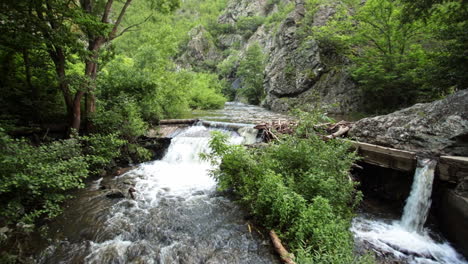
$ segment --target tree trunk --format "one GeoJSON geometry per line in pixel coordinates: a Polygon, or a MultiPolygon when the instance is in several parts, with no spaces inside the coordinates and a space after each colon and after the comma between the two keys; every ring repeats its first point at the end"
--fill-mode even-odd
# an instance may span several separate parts
{"type": "Polygon", "coordinates": [[[96,40],[90,41],[88,49],[94,54],[90,58],[85,61],[85,74],[88,78],[89,82],[88,86],[86,90],[85,105],[86,130],[91,132],[92,128],[92,123],[88,118],[95,112],[96,108],[96,98],[94,93],[96,86],[96,82],[98,67],[98,63],[97,63],[99,55],[99,51],[101,47],[105,41],[102,37],[97,37],[96,40]]]}
{"type": "Polygon", "coordinates": [[[78,91],[75,95],[75,97],[73,101],[73,112],[71,128],[77,130],[75,131],[79,132],[81,123],[81,101],[84,94],[84,92],[82,91],[78,91]]]}

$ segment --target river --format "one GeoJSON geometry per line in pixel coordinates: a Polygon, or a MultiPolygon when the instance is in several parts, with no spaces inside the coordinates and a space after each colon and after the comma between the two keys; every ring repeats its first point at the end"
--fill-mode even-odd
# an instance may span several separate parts
{"type": "MultiPolygon", "coordinates": [[[[63,214],[49,225],[48,239],[39,246],[39,253],[35,255],[34,263],[280,263],[270,244],[269,237],[249,223],[249,217],[245,211],[225,195],[216,191],[216,182],[208,174],[214,167],[210,163],[200,160],[199,153],[207,151],[211,131],[216,130],[229,134],[231,144],[241,144],[254,138],[252,128],[240,133],[234,130],[196,125],[178,132],[162,159],[140,164],[134,169],[118,177],[101,179],[89,183],[85,189],[76,191],[75,198],[67,203],[63,214]],[[109,188],[102,190],[104,185],[125,191],[131,188],[136,189],[135,198],[108,199],[109,188]]],[[[402,220],[380,218],[363,211],[355,218],[351,230],[355,233],[356,247],[377,252],[379,263],[467,263],[444,241],[431,239],[430,230],[422,228],[431,202],[427,202],[432,184],[432,179],[412,186],[419,191],[407,200],[411,202],[402,220]]],[[[260,107],[228,102],[223,110],[197,112],[188,117],[221,122],[231,122],[250,128],[255,124],[266,120],[291,119],[287,116],[270,112],[260,107]]],[[[418,170],[415,176],[425,174],[432,169],[418,170]]]]}

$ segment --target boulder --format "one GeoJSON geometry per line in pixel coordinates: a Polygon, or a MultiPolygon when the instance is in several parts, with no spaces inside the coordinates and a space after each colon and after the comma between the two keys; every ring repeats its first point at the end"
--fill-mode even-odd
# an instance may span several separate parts
{"type": "Polygon", "coordinates": [[[118,190],[110,190],[110,191],[106,193],[106,197],[112,199],[116,199],[125,198],[125,194],[122,191],[118,190]]]}
{"type": "Polygon", "coordinates": [[[401,149],[419,152],[431,152],[437,154],[461,156],[468,156],[468,90],[462,90],[443,99],[431,103],[417,104],[411,107],[386,115],[362,119],[355,123],[353,127],[349,132],[349,136],[359,141],[401,149]]]}

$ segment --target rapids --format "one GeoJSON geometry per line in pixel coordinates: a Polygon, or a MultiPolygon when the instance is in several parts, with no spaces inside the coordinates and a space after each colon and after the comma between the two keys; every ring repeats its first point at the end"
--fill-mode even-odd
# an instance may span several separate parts
{"type": "MultiPolygon", "coordinates": [[[[201,126],[193,126],[174,137],[163,159],[145,163],[113,180],[121,183],[133,185],[136,190],[136,199],[121,199],[117,201],[110,201],[96,190],[97,181],[89,187],[96,193],[84,197],[73,205],[71,215],[66,212],[62,223],[55,231],[55,239],[38,257],[38,263],[260,263],[279,263],[271,247],[267,236],[250,227],[243,211],[229,199],[216,192],[216,182],[208,173],[214,167],[208,162],[200,160],[199,153],[207,151],[211,129],[201,126]]],[[[224,130],[230,136],[231,144],[241,144],[246,139],[238,133],[224,130]]]]}

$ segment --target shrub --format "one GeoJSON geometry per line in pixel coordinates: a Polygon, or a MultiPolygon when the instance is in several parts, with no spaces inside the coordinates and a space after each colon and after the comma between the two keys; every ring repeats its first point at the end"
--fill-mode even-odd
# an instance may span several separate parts
{"type": "Polygon", "coordinates": [[[211,173],[218,182],[219,190],[232,190],[240,202],[254,214],[257,221],[269,229],[274,229],[293,252],[300,256],[299,260],[309,263],[348,263],[365,261],[354,257],[352,236],[349,230],[355,207],[362,197],[355,189],[356,184],[350,180],[349,173],[352,164],[357,158],[355,153],[349,151],[350,145],[337,140],[324,141],[314,133],[310,125],[313,120],[320,120],[321,116],[314,114],[306,120],[301,120],[297,134],[284,136],[278,141],[260,149],[248,149],[242,146],[228,146],[226,136],[220,133],[214,133],[210,143],[212,152],[203,156],[214,162],[220,161],[219,168],[211,173]],[[304,137],[305,132],[309,137],[304,137]]]}
{"type": "Polygon", "coordinates": [[[259,16],[253,16],[249,17],[240,17],[236,24],[239,33],[244,36],[245,39],[249,38],[257,29],[260,26],[264,23],[265,19],[265,17],[259,16]]]}
{"type": "Polygon", "coordinates": [[[2,208],[0,212],[0,217],[9,224],[18,221],[31,224],[36,219],[43,216],[54,217],[60,212],[59,203],[67,197],[65,190],[83,187],[82,179],[88,175],[88,165],[86,158],[81,152],[81,142],[75,138],[55,142],[34,147],[24,140],[12,139],[0,129],[0,168],[2,172],[0,176],[0,193],[2,208]]]}

